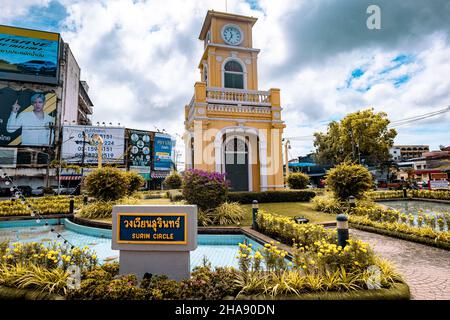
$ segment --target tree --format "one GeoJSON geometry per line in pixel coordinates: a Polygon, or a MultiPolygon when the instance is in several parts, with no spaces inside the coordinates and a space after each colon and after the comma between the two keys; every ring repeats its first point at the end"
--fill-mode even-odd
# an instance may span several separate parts
{"type": "Polygon", "coordinates": [[[316,153],[317,161],[321,164],[335,165],[346,161],[363,164],[380,165],[387,162],[390,158],[389,149],[393,144],[397,134],[395,129],[389,129],[388,126],[390,122],[387,118],[387,114],[383,112],[375,113],[372,108],[349,114],[339,122],[333,121],[328,125],[328,129],[326,133],[314,133],[315,138],[314,145],[316,148],[316,153]]]}
{"type": "Polygon", "coordinates": [[[126,196],[130,181],[130,177],[124,172],[116,168],[108,167],[102,167],[104,168],[97,169],[88,174],[85,179],[85,183],[87,188],[88,194],[94,197],[99,200],[110,201],[119,199],[126,196]]]}

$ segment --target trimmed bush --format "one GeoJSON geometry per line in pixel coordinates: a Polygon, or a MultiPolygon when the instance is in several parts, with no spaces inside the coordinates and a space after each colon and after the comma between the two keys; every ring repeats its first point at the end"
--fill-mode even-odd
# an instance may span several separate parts
{"type": "Polygon", "coordinates": [[[129,171],[131,172],[126,172],[127,177],[128,175],[129,181],[128,186],[128,190],[127,194],[130,195],[137,191],[142,187],[145,185],[145,180],[142,176],[135,172],[129,171]]]}
{"type": "Polygon", "coordinates": [[[228,190],[228,185],[225,179],[225,175],[217,172],[209,172],[195,169],[186,171],[183,178],[182,193],[184,198],[188,204],[195,204],[202,210],[214,209],[226,201],[228,190]]]}
{"type": "Polygon", "coordinates": [[[306,174],[300,172],[296,173],[290,173],[287,179],[287,183],[290,189],[306,189],[309,182],[309,176],[306,174]]]}
{"type": "Polygon", "coordinates": [[[169,198],[171,202],[175,202],[182,201],[183,199],[183,195],[181,191],[182,190],[170,190],[166,192],[167,198],[169,198]]]}
{"type": "Polygon", "coordinates": [[[180,189],[182,185],[182,177],[178,172],[174,171],[170,174],[170,175],[166,177],[163,183],[165,189],[180,189]]]}
{"type": "Polygon", "coordinates": [[[240,224],[244,216],[244,210],[239,203],[235,202],[225,202],[213,210],[213,211],[210,215],[213,224],[218,225],[240,224]]]}
{"type": "Polygon", "coordinates": [[[86,185],[87,189],[89,195],[101,200],[107,201],[112,200],[116,200],[124,197],[127,193],[128,188],[130,180],[129,176],[120,170],[116,168],[109,167],[105,167],[100,169],[97,169],[88,174],[85,180],[86,185]]]}
{"type": "Polygon", "coordinates": [[[370,190],[373,186],[373,182],[372,175],[363,165],[343,163],[331,169],[328,174],[326,179],[326,183],[331,189],[337,199],[346,201],[351,196],[358,198],[362,197],[365,191],[370,190]]]}
{"type": "Polygon", "coordinates": [[[232,192],[228,193],[227,201],[232,202],[238,202],[244,204],[252,203],[253,200],[256,200],[260,203],[283,202],[307,202],[314,198],[316,194],[312,191],[304,190],[299,191],[275,191],[253,192],[232,192]]]}
{"type": "Polygon", "coordinates": [[[132,197],[126,197],[115,201],[95,201],[85,205],[82,205],[80,210],[78,214],[84,218],[92,219],[96,219],[111,218],[112,216],[112,210],[114,205],[133,205],[138,203],[140,200],[132,197]]]}

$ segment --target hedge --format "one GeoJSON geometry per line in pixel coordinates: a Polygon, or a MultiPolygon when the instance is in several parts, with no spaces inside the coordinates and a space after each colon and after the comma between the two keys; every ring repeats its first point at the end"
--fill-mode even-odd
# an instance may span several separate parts
{"type": "Polygon", "coordinates": [[[227,202],[238,202],[242,204],[246,204],[251,203],[256,200],[260,203],[283,202],[307,202],[317,195],[315,192],[307,190],[300,190],[296,191],[275,191],[253,192],[228,192],[227,202]]]}

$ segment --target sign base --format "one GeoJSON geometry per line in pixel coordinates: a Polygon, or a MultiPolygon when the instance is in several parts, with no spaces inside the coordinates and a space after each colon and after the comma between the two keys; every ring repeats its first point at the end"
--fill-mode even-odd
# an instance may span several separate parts
{"type": "Polygon", "coordinates": [[[120,267],[119,272],[121,275],[130,274],[135,274],[140,281],[146,272],[154,275],[166,275],[170,279],[179,280],[188,279],[190,276],[190,252],[188,251],[159,252],[137,251],[124,251],[120,250],[120,267]]]}

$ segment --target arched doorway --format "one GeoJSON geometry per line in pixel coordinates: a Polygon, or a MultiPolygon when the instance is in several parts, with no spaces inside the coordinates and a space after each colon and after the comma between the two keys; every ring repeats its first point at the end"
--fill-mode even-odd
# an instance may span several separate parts
{"type": "Polygon", "coordinates": [[[230,191],[249,191],[249,167],[248,146],[248,142],[245,137],[234,136],[228,138],[224,141],[225,149],[224,147],[225,159],[225,168],[226,178],[230,183],[230,191]]]}

